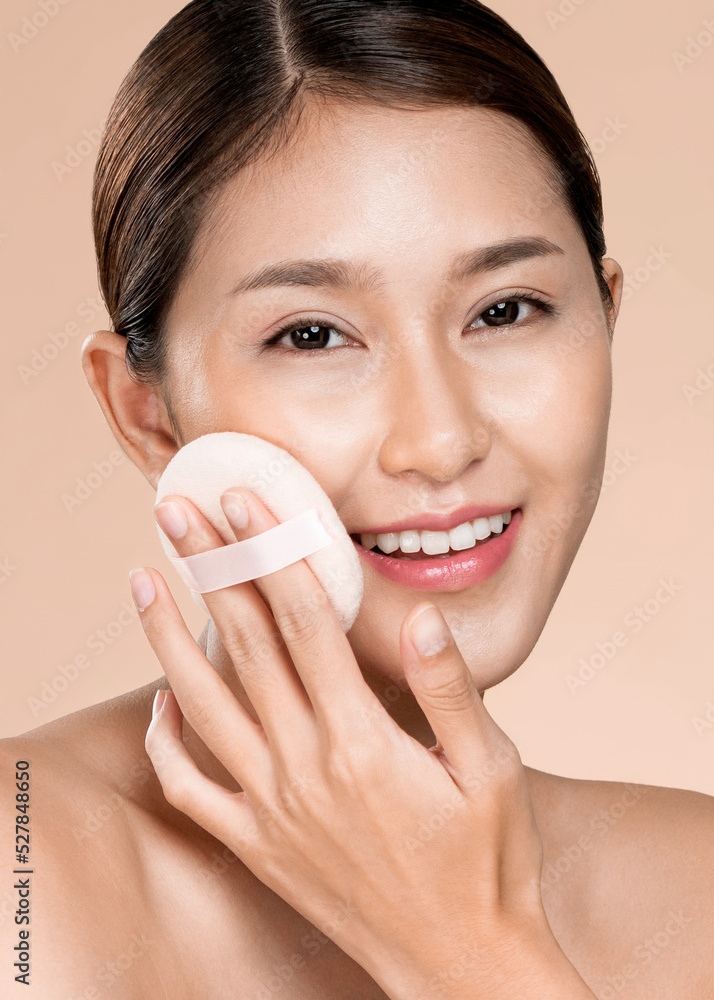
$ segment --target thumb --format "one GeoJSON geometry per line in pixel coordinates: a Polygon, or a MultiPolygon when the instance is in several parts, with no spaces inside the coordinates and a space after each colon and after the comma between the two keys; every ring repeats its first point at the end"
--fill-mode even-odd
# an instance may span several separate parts
{"type": "Polygon", "coordinates": [[[423,603],[416,606],[403,622],[400,638],[402,660],[409,685],[449,762],[459,773],[468,774],[487,756],[499,728],[487,712],[475,682],[440,611],[432,603],[423,603]]]}

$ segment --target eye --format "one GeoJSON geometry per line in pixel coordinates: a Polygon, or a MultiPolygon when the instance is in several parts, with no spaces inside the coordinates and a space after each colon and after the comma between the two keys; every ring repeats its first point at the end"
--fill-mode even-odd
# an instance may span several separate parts
{"type": "Polygon", "coordinates": [[[263,342],[263,349],[278,346],[280,341],[284,338],[288,338],[285,347],[293,347],[302,352],[331,350],[341,344],[334,344],[333,337],[345,339],[345,335],[335,328],[322,323],[318,320],[309,318],[301,318],[283,327],[276,333],[263,342]]]}
{"type": "MultiPolygon", "coordinates": [[[[284,347],[291,353],[301,352],[328,353],[340,346],[344,346],[347,336],[339,330],[311,317],[302,317],[286,325],[261,343],[261,351],[284,347]],[[288,338],[283,346],[281,342],[284,338],[288,338]]],[[[533,310],[552,316],[556,315],[556,308],[533,293],[505,298],[488,307],[478,316],[477,320],[484,318],[486,327],[497,327],[521,325],[526,322],[519,317],[524,305],[531,306],[533,310]]],[[[476,320],[468,328],[474,329],[476,320]]]]}
{"type": "MultiPolygon", "coordinates": [[[[518,319],[525,305],[531,306],[534,311],[539,310],[548,315],[555,315],[555,309],[549,303],[537,296],[531,295],[521,295],[505,298],[488,307],[476,319],[484,319],[484,325],[488,327],[500,327],[514,325],[519,325],[524,322],[523,318],[518,319]]],[[[469,328],[474,329],[475,322],[469,328]]]]}

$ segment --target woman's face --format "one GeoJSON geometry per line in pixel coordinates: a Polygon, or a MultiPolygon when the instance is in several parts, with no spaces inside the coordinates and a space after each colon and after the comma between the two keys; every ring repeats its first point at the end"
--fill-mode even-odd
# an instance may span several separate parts
{"type": "MultiPolygon", "coordinates": [[[[168,320],[168,385],[183,443],[208,432],[230,430],[257,435],[293,453],[326,491],[350,535],[398,524],[418,530],[428,514],[453,514],[449,527],[475,518],[469,507],[516,512],[502,535],[475,544],[477,570],[446,583],[440,566],[427,589],[382,573],[361,553],[365,594],[349,639],[362,669],[405,688],[398,647],[399,627],[411,607],[426,599],[438,604],[481,691],[501,681],[524,661],[538,638],[595,509],[603,470],[611,395],[611,335],[582,233],[549,183],[548,169],[525,134],[504,115],[481,109],[401,110],[336,104],[306,111],[288,148],[241,172],[224,191],[205,222],[168,320]],[[482,257],[480,269],[464,266],[491,245],[527,240],[557,251],[482,257]],[[331,268],[291,264],[292,273],[235,292],[248,276],[280,264],[330,259],[331,268]],[[511,301],[532,294],[546,305],[511,301]],[[290,326],[274,347],[263,343],[290,326]]],[[[611,289],[619,304],[621,269],[608,260],[611,289]]],[[[419,565],[399,558],[399,572],[419,565]]]]}

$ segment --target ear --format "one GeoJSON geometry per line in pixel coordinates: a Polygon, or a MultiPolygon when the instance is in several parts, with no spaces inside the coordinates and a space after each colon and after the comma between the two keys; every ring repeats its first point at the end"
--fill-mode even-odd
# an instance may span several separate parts
{"type": "Polygon", "coordinates": [[[617,261],[612,258],[603,258],[602,263],[604,273],[606,277],[614,305],[614,312],[610,319],[611,332],[610,335],[611,339],[614,332],[614,327],[620,308],[624,282],[623,270],[617,261]]]}
{"type": "Polygon", "coordinates": [[[160,386],[143,385],[130,376],[126,363],[126,337],[112,331],[102,330],[90,334],[84,341],[81,351],[81,363],[86,378],[116,439],[124,452],[140,470],[154,489],[167,463],[181,446],[176,440],[160,386]]]}

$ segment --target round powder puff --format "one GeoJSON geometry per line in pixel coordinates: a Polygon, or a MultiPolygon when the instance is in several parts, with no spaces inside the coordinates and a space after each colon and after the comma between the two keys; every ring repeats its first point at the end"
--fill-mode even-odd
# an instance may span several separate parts
{"type": "MultiPolygon", "coordinates": [[[[363,593],[363,576],[360,558],[331,501],[310,472],[287,451],[257,436],[234,432],[217,432],[200,436],[181,447],[168,463],[157,484],[156,503],[166,495],[175,494],[188,498],[214,527],[225,543],[235,543],[236,537],[221,508],[220,497],[228,487],[242,486],[256,494],[280,524],[310,509],[316,509],[333,540],[330,544],[305,557],[305,561],[323,587],[343,630],[347,633],[356,619],[363,593]]],[[[176,557],[179,553],[157,524],[160,541],[167,556],[176,557]]],[[[190,590],[194,601],[208,614],[208,609],[200,593],[190,590]]],[[[264,598],[260,578],[253,583],[264,598]]]]}

